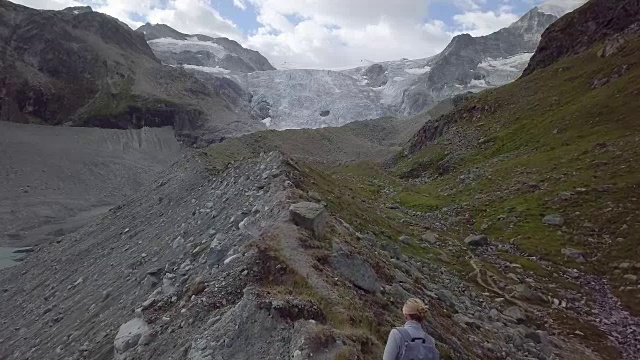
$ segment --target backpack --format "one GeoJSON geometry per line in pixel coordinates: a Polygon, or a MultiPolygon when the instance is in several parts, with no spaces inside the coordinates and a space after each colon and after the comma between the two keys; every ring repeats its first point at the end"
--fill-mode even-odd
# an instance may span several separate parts
{"type": "Polygon", "coordinates": [[[424,337],[419,337],[413,338],[407,329],[401,327],[396,329],[401,334],[404,344],[397,360],[439,360],[440,358],[439,354],[432,339],[425,334],[424,337]]]}

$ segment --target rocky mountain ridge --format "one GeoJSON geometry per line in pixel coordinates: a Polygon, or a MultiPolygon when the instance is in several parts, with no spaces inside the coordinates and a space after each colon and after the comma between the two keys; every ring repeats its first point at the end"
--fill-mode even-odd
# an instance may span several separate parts
{"type": "MultiPolygon", "coordinates": [[[[537,46],[543,31],[560,16],[578,6],[581,0],[567,7],[559,7],[550,2],[539,8],[534,8],[512,25],[489,35],[475,38],[467,34],[456,36],[442,53],[425,59],[391,61],[343,71],[319,70],[276,70],[248,73],[214,63],[210,66],[203,63],[202,56],[195,58],[185,57],[181,59],[183,66],[193,72],[207,72],[213,77],[226,77],[236,82],[252,96],[249,106],[261,117],[265,125],[272,129],[311,128],[343,125],[351,121],[371,119],[383,116],[409,116],[431,108],[444,99],[466,92],[477,92],[508,83],[520,76],[537,46]]],[[[158,25],[158,32],[151,37],[175,38],[187,47],[186,37],[172,29],[158,25]]],[[[170,47],[151,43],[157,55],[166,53],[170,47]]],[[[169,63],[176,64],[175,59],[168,59],[169,63]]]]}
{"type": "Polygon", "coordinates": [[[219,71],[233,71],[243,73],[247,73],[256,71],[275,70],[268,60],[258,52],[243,47],[235,41],[222,37],[216,38],[200,34],[190,35],[181,33],[163,24],[154,25],[147,23],[135,31],[143,34],[157,57],[165,64],[175,66],[189,66],[222,69],[219,71]]]}
{"type": "MultiPolygon", "coordinates": [[[[565,17],[543,34],[542,39],[535,55],[531,60],[523,75],[526,76],[557,61],[563,57],[576,54],[605,39],[611,39],[613,35],[621,34],[626,30],[637,33],[640,26],[640,18],[638,9],[640,5],[637,1],[622,0],[613,2],[603,2],[593,1],[586,4],[579,13],[571,14],[565,17]]],[[[612,43],[607,46],[619,47],[623,44],[615,44],[615,38],[612,43]]]]}
{"type": "Polygon", "coordinates": [[[3,75],[0,79],[0,120],[14,122],[113,128],[120,129],[172,126],[180,140],[190,144],[215,142],[223,137],[248,132],[265,127],[243,107],[234,105],[235,93],[227,91],[227,87],[217,87],[218,83],[205,83],[184,71],[161,65],[142,36],[112,17],[83,8],[64,11],[39,11],[2,0],[0,4],[0,68],[3,75]]]}

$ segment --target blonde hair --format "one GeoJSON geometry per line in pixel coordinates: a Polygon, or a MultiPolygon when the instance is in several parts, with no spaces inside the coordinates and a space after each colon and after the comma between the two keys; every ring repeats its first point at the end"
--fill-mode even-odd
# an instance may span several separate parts
{"type": "Polygon", "coordinates": [[[427,308],[423,301],[419,299],[415,298],[410,298],[412,299],[407,300],[403,307],[403,314],[407,316],[412,319],[420,322],[425,320],[427,316],[428,312],[427,308]]]}

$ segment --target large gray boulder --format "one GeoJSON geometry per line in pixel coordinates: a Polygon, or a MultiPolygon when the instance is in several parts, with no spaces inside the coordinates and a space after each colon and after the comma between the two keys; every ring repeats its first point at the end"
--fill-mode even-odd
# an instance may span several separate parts
{"type": "Polygon", "coordinates": [[[300,202],[302,203],[292,204],[289,210],[291,218],[296,225],[311,231],[317,236],[323,236],[328,216],[325,207],[319,204],[310,202],[300,202]]]}
{"type": "Polygon", "coordinates": [[[342,276],[349,280],[355,286],[363,290],[371,293],[375,293],[379,292],[381,287],[376,274],[368,262],[358,255],[349,253],[345,251],[340,251],[340,252],[330,257],[330,265],[342,276]]]}
{"type": "Polygon", "coordinates": [[[137,346],[141,338],[147,335],[151,332],[149,327],[143,319],[139,318],[134,318],[128,322],[120,326],[120,327],[114,341],[114,346],[116,353],[116,355],[121,354],[137,346]]]}
{"type": "Polygon", "coordinates": [[[489,245],[489,241],[486,235],[470,235],[465,239],[465,243],[469,246],[476,247],[480,247],[489,245]]]}

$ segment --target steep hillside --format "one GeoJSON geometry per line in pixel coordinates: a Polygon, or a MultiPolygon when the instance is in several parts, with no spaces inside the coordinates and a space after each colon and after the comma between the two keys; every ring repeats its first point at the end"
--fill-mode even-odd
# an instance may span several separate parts
{"type": "MultiPolygon", "coordinates": [[[[496,359],[557,356],[571,360],[595,360],[604,358],[590,352],[571,336],[536,331],[534,321],[519,325],[528,316],[502,303],[492,303],[484,293],[463,281],[465,258],[456,258],[460,268],[442,266],[452,260],[418,237],[397,235],[410,228],[400,223],[402,216],[362,201],[363,190],[272,152],[236,162],[217,175],[211,177],[200,157],[186,159],[120,207],[114,208],[98,222],[57,242],[41,247],[17,267],[0,272],[1,301],[0,357],[13,360],[29,357],[46,358],[54,351],[61,356],[103,359],[204,359],[218,355],[230,360],[259,359],[379,359],[388,330],[400,321],[400,305],[409,296],[420,296],[429,302],[430,314],[427,325],[445,359],[496,359]],[[496,322],[491,324],[468,317],[475,313],[490,314],[496,322]]],[[[432,234],[436,242],[453,240],[432,234]]]]}
{"type": "Polygon", "coordinates": [[[173,126],[182,141],[207,143],[229,135],[242,133],[259,128],[263,125],[219,96],[219,90],[211,84],[205,84],[186,72],[161,65],[140,33],[136,33],[114,18],[85,9],[65,11],[38,11],[1,0],[0,9],[0,119],[6,121],[55,125],[68,125],[127,129],[131,128],[173,126]]]}
{"type": "MultiPolygon", "coordinates": [[[[524,73],[525,76],[556,62],[560,58],[582,52],[593,45],[624,31],[639,32],[640,12],[640,3],[634,0],[609,1],[591,1],[578,11],[565,17],[542,35],[542,40],[536,53],[524,73]]],[[[611,39],[612,43],[608,44],[607,48],[620,46],[615,39],[611,39]]]]}
{"type": "MultiPolygon", "coordinates": [[[[640,224],[637,220],[640,178],[635,165],[639,158],[640,123],[635,115],[639,112],[640,72],[637,54],[640,50],[640,39],[632,26],[597,42],[579,54],[561,58],[515,83],[473,97],[450,113],[424,125],[411,143],[406,153],[399,157],[394,173],[404,179],[394,198],[400,206],[430,217],[456,216],[471,233],[486,234],[498,247],[481,252],[487,271],[495,266],[508,274],[514,263],[526,270],[510,280],[498,273],[494,281],[526,281],[540,294],[567,302],[567,310],[556,314],[555,320],[560,323],[566,321],[566,316],[585,319],[610,336],[629,360],[638,344],[638,333],[628,329],[638,328],[640,309],[638,280],[640,265],[637,261],[640,224]]],[[[607,1],[593,1],[572,16],[579,20],[589,15],[610,19],[609,24],[620,23],[611,12],[591,13],[592,9],[609,6],[607,1]]],[[[568,31],[566,40],[558,35],[558,41],[573,45],[573,31],[568,31]]],[[[548,30],[553,35],[567,24],[562,22],[548,30]]],[[[540,45],[541,54],[547,53],[545,47],[540,45]]]]}
{"type": "Polygon", "coordinates": [[[190,35],[181,33],[163,24],[154,25],[147,23],[135,31],[143,34],[157,57],[165,64],[220,69],[219,71],[235,71],[243,73],[248,73],[256,71],[275,70],[266,58],[256,51],[244,48],[235,41],[223,37],[215,38],[204,35],[190,35]]]}
{"type": "Polygon", "coordinates": [[[148,184],[180,157],[183,151],[170,128],[130,130],[119,130],[55,127],[0,122],[0,215],[0,246],[22,247],[35,245],[59,237],[93,221],[96,216],[119,204],[148,184]]]}

